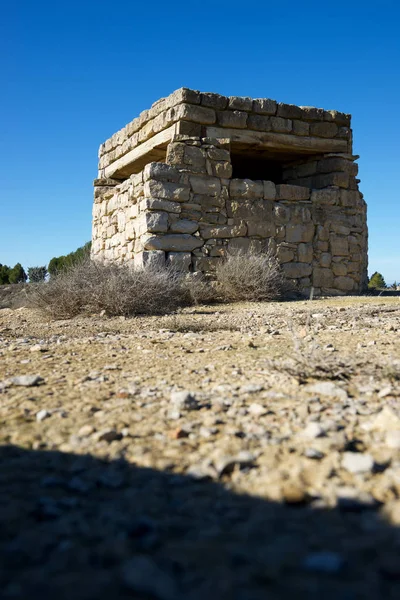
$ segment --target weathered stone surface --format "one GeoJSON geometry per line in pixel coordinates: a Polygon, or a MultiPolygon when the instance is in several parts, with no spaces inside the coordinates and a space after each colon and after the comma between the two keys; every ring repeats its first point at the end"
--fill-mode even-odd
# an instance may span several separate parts
{"type": "Polygon", "coordinates": [[[285,274],[288,278],[293,279],[306,277],[312,274],[312,266],[304,263],[289,262],[282,265],[282,268],[285,274]]]}
{"type": "Polygon", "coordinates": [[[190,183],[192,191],[196,194],[206,195],[211,196],[217,196],[221,191],[221,183],[219,178],[213,177],[205,177],[192,175],[190,178],[190,183]]]}
{"type": "Polygon", "coordinates": [[[140,204],[141,210],[144,211],[148,210],[153,211],[153,210],[157,211],[158,210],[176,214],[182,212],[183,204],[176,202],[166,200],[162,200],[157,198],[145,198],[140,204]]]}
{"type": "Polygon", "coordinates": [[[322,268],[316,267],[313,271],[313,284],[315,287],[328,288],[332,287],[333,279],[333,275],[332,271],[328,268],[322,268]]]}
{"type": "Polygon", "coordinates": [[[217,123],[223,127],[240,128],[245,128],[247,123],[248,113],[241,111],[234,110],[232,111],[225,111],[217,113],[217,123]]]}
{"type": "Polygon", "coordinates": [[[259,99],[254,99],[253,104],[253,112],[263,115],[275,115],[277,108],[277,104],[275,100],[268,99],[262,98],[257,98],[259,99]]]}
{"type": "Polygon", "coordinates": [[[321,122],[317,123],[312,123],[310,126],[310,134],[319,137],[324,137],[328,138],[333,137],[337,134],[338,128],[335,123],[321,122]]]}
{"type": "Polygon", "coordinates": [[[184,233],[191,234],[197,231],[199,226],[197,222],[186,219],[181,219],[170,224],[170,231],[174,233],[184,233]]]}
{"type": "Polygon", "coordinates": [[[281,117],[271,117],[271,125],[272,131],[280,133],[280,132],[285,133],[289,133],[292,129],[292,121],[289,119],[285,119],[281,117]]]}
{"type": "Polygon", "coordinates": [[[337,256],[345,256],[349,255],[348,242],[347,238],[334,235],[330,235],[330,244],[332,255],[337,256]]]}
{"type": "Polygon", "coordinates": [[[298,248],[298,261],[301,262],[307,263],[311,263],[313,258],[313,249],[312,244],[299,243],[298,248]]]}
{"type": "Polygon", "coordinates": [[[339,290],[344,291],[352,291],[354,288],[354,281],[351,277],[339,276],[334,279],[334,287],[339,290]]]}
{"type": "Polygon", "coordinates": [[[162,236],[152,236],[145,241],[144,246],[146,250],[153,250],[174,251],[183,252],[188,251],[190,252],[197,248],[200,248],[204,243],[202,239],[188,234],[167,234],[162,236]]]}
{"type": "Polygon", "coordinates": [[[167,264],[177,270],[182,271],[188,271],[190,266],[192,262],[192,257],[191,252],[169,252],[167,258],[167,264]]]}
{"type": "Polygon", "coordinates": [[[230,98],[229,96],[229,101],[228,108],[232,110],[248,111],[252,111],[253,102],[252,98],[248,97],[244,97],[232,96],[230,98]]]}
{"type": "Polygon", "coordinates": [[[276,198],[276,188],[275,184],[271,181],[263,181],[263,193],[264,199],[275,200],[276,198]]]}
{"type": "Polygon", "coordinates": [[[151,180],[150,180],[144,183],[144,195],[150,198],[150,197],[182,202],[186,202],[189,200],[190,192],[190,188],[181,184],[151,180]]]}
{"type": "Polygon", "coordinates": [[[248,118],[247,125],[248,128],[260,131],[266,131],[266,132],[270,131],[272,127],[270,118],[267,116],[259,115],[255,115],[251,114],[248,118]]]}
{"type": "Polygon", "coordinates": [[[205,239],[216,238],[223,238],[240,237],[246,235],[247,229],[247,225],[243,222],[239,222],[238,224],[232,225],[221,226],[203,225],[200,224],[200,229],[201,237],[205,239]]]}
{"type": "Polygon", "coordinates": [[[276,196],[278,200],[291,200],[295,201],[304,200],[308,200],[310,197],[310,190],[305,187],[293,185],[280,184],[276,186],[276,196]]]}
{"type": "Polygon", "coordinates": [[[301,224],[295,224],[289,223],[286,227],[286,242],[311,242],[313,238],[314,234],[315,227],[313,223],[301,224]]]}
{"type": "Polygon", "coordinates": [[[264,187],[263,182],[259,181],[253,181],[249,179],[233,179],[230,184],[229,190],[232,197],[238,197],[247,199],[254,198],[263,198],[264,194],[264,187]]]}

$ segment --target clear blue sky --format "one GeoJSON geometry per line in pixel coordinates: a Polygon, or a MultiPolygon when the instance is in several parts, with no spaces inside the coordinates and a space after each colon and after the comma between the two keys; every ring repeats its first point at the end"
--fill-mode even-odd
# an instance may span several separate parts
{"type": "Polygon", "coordinates": [[[367,200],[370,237],[370,273],[379,269],[388,282],[400,279],[400,195],[399,191],[400,151],[400,9],[398,0],[275,2],[158,1],[46,0],[3,1],[0,24],[0,58],[2,89],[0,109],[0,263],[13,265],[19,260],[25,267],[48,263],[51,257],[70,252],[91,238],[92,180],[96,177],[98,145],[155,101],[182,86],[225,94],[273,98],[279,101],[341,110],[353,114],[354,150],[360,157],[360,188],[367,200]]]}

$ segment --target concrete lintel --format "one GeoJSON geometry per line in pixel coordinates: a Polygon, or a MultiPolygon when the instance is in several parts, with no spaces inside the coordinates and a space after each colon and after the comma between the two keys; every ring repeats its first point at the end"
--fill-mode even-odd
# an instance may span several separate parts
{"type": "Polygon", "coordinates": [[[166,147],[175,134],[176,124],[173,125],[157,134],[145,142],[141,144],[120,158],[116,160],[104,169],[104,177],[108,178],[123,179],[128,177],[133,174],[140,172],[147,163],[152,162],[156,162],[164,157],[166,147]]]}
{"type": "Polygon", "coordinates": [[[253,130],[232,129],[209,126],[206,130],[208,138],[230,138],[230,143],[238,146],[260,148],[270,148],[275,150],[290,151],[296,150],[300,154],[330,153],[335,152],[348,152],[348,144],[346,140],[321,138],[315,137],[303,137],[289,134],[253,131],[253,130]]]}

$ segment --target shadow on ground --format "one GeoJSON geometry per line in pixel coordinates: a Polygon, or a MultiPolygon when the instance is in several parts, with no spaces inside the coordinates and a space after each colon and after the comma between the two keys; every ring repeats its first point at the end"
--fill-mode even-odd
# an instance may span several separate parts
{"type": "Polygon", "coordinates": [[[233,493],[225,485],[134,466],[122,460],[107,462],[91,457],[51,451],[29,451],[11,445],[0,448],[0,581],[1,597],[36,600],[140,598],[166,600],[254,600],[298,598],[333,600],[400,598],[400,532],[381,521],[375,509],[359,506],[349,506],[330,510],[309,506],[287,506],[233,493]]]}

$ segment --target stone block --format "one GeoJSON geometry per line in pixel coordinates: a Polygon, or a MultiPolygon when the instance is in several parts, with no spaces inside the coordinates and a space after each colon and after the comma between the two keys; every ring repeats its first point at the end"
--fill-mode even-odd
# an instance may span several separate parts
{"type": "Polygon", "coordinates": [[[148,180],[144,185],[144,196],[149,197],[164,199],[181,202],[188,202],[190,195],[190,188],[181,184],[164,181],[148,180]]]}
{"type": "Polygon", "coordinates": [[[201,105],[210,108],[217,110],[225,110],[228,105],[228,97],[214,93],[201,93],[201,105]]]}
{"type": "Polygon", "coordinates": [[[212,174],[217,177],[222,178],[230,178],[232,175],[232,165],[228,162],[225,161],[223,162],[212,161],[212,174]]]}
{"type": "Polygon", "coordinates": [[[181,104],[174,108],[174,121],[182,120],[191,121],[201,124],[206,125],[212,124],[216,122],[216,114],[213,109],[195,105],[191,104],[181,104]]]}
{"type": "Polygon", "coordinates": [[[339,262],[341,263],[332,263],[332,270],[335,276],[343,276],[347,275],[347,266],[343,263],[339,262]]]}
{"type": "Polygon", "coordinates": [[[322,252],[320,258],[320,266],[324,268],[328,268],[331,266],[332,258],[331,254],[327,252],[322,252]]]}
{"type": "Polygon", "coordinates": [[[346,292],[354,290],[356,286],[354,280],[350,277],[342,276],[338,276],[340,277],[335,277],[335,278],[333,282],[333,287],[334,287],[339,290],[342,291],[346,292]]]}
{"type": "Polygon", "coordinates": [[[317,175],[313,177],[313,186],[317,189],[333,186],[344,188],[348,188],[350,178],[348,173],[342,172],[338,172],[334,173],[324,174],[317,175]]]}
{"type": "Polygon", "coordinates": [[[246,128],[248,113],[241,111],[233,110],[235,111],[221,111],[217,113],[217,123],[223,127],[236,128],[242,129],[246,128]]]}
{"type": "Polygon", "coordinates": [[[266,132],[271,131],[271,122],[270,117],[262,115],[254,114],[250,114],[248,118],[247,125],[249,129],[260,131],[264,131],[266,132]]]}
{"type": "Polygon", "coordinates": [[[218,238],[225,238],[240,237],[246,235],[247,231],[247,227],[244,221],[240,221],[239,223],[232,225],[219,226],[207,225],[200,224],[200,234],[203,239],[218,238]]]}
{"type": "Polygon", "coordinates": [[[192,256],[190,252],[169,252],[167,256],[167,265],[175,270],[185,272],[189,271],[192,261],[192,256]]]}
{"type": "Polygon", "coordinates": [[[277,223],[286,223],[289,221],[290,215],[290,211],[288,207],[284,205],[276,205],[274,208],[274,217],[277,223]]]}
{"type": "Polygon", "coordinates": [[[290,133],[292,129],[292,120],[279,117],[271,117],[271,124],[272,130],[273,132],[282,133],[290,133]]]}
{"type": "Polygon", "coordinates": [[[275,226],[273,223],[257,219],[257,220],[246,220],[247,226],[247,235],[252,236],[264,238],[270,237],[274,236],[275,232],[275,226]]]}
{"type": "Polygon", "coordinates": [[[288,223],[286,227],[286,241],[291,243],[310,242],[313,240],[315,227],[313,223],[299,224],[288,223]]]}
{"type": "Polygon", "coordinates": [[[300,262],[307,263],[311,263],[313,259],[313,247],[311,243],[300,243],[298,246],[298,261],[300,262]]]}
{"type": "Polygon", "coordinates": [[[143,251],[136,254],[134,258],[134,267],[139,269],[147,267],[158,268],[162,269],[165,265],[165,252],[161,251],[143,251]]]}
{"type": "Polygon", "coordinates": [[[169,229],[173,233],[184,233],[191,234],[197,231],[199,226],[197,222],[187,219],[179,219],[171,224],[169,229]]]}
{"type": "Polygon", "coordinates": [[[181,203],[155,198],[144,198],[140,203],[140,210],[143,211],[147,210],[152,211],[164,211],[169,213],[180,214],[182,205],[181,203]]]}
{"type": "Polygon", "coordinates": [[[275,100],[268,99],[264,98],[257,98],[259,99],[254,99],[253,104],[253,111],[258,114],[265,115],[275,115],[277,108],[277,104],[275,100]]]}
{"type": "Polygon", "coordinates": [[[300,186],[283,184],[276,185],[276,196],[277,200],[288,200],[295,201],[308,200],[310,197],[310,191],[308,188],[300,186]]]}
{"type": "Polygon", "coordinates": [[[208,149],[207,150],[207,156],[210,160],[221,161],[225,161],[229,162],[230,160],[230,154],[229,150],[221,148],[212,147],[208,149]]]}
{"type": "Polygon", "coordinates": [[[201,93],[198,91],[183,87],[177,90],[165,99],[165,108],[173,106],[180,103],[185,102],[192,104],[200,104],[201,98],[201,93]]]}
{"type": "Polygon", "coordinates": [[[231,110],[247,111],[251,111],[253,106],[253,99],[249,97],[245,97],[231,96],[229,99],[228,108],[231,110]]]}
{"type": "Polygon", "coordinates": [[[292,247],[288,247],[284,245],[280,245],[277,250],[277,257],[280,263],[282,264],[290,262],[294,259],[294,250],[292,247]]]}
{"type": "Polygon", "coordinates": [[[190,175],[190,182],[191,188],[194,194],[206,195],[211,196],[216,196],[220,194],[221,190],[221,183],[219,178],[213,177],[205,177],[194,175],[190,175]]]}
{"type": "Polygon", "coordinates": [[[171,252],[175,251],[182,252],[190,252],[197,248],[203,246],[204,242],[201,238],[186,234],[165,234],[167,235],[151,236],[144,240],[144,250],[161,250],[171,252]]]}
{"type": "Polygon", "coordinates": [[[294,279],[301,278],[310,276],[312,272],[312,266],[308,264],[304,263],[289,262],[282,265],[283,271],[287,278],[294,279]]]}
{"type": "Polygon", "coordinates": [[[340,237],[333,234],[330,237],[330,242],[331,252],[333,256],[347,256],[349,253],[348,240],[344,237],[340,237]]]}
{"type": "Polygon", "coordinates": [[[331,269],[327,268],[323,268],[315,267],[313,271],[313,285],[316,287],[322,287],[326,288],[332,287],[334,277],[331,269]]]}
{"type": "Polygon", "coordinates": [[[311,195],[311,201],[316,204],[329,205],[333,206],[338,204],[340,200],[340,191],[332,189],[323,189],[321,190],[312,190],[311,195]]]}
{"type": "Polygon", "coordinates": [[[275,184],[271,181],[263,181],[263,195],[264,199],[271,200],[275,200],[276,198],[276,188],[275,184]]]}
{"type": "Polygon", "coordinates": [[[185,165],[189,165],[192,171],[201,172],[206,172],[206,158],[205,153],[200,147],[186,145],[184,152],[184,161],[185,165]]]}
{"type": "Polygon", "coordinates": [[[295,105],[288,104],[282,103],[278,103],[277,108],[277,116],[282,117],[288,119],[303,119],[303,112],[301,108],[295,105]]]}
{"type": "Polygon", "coordinates": [[[233,179],[230,183],[229,190],[231,197],[239,197],[245,199],[264,198],[264,185],[262,181],[255,181],[248,179],[233,179]]]}
{"type": "Polygon", "coordinates": [[[310,132],[311,136],[321,137],[326,138],[331,138],[335,137],[338,132],[338,128],[335,123],[323,122],[318,122],[310,124],[310,132]]]}
{"type": "Polygon", "coordinates": [[[293,132],[295,135],[304,136],[309,136],[310,132],[310,127],[309,123],[303,121],[297,120],[293,120],[293,132]]]}

